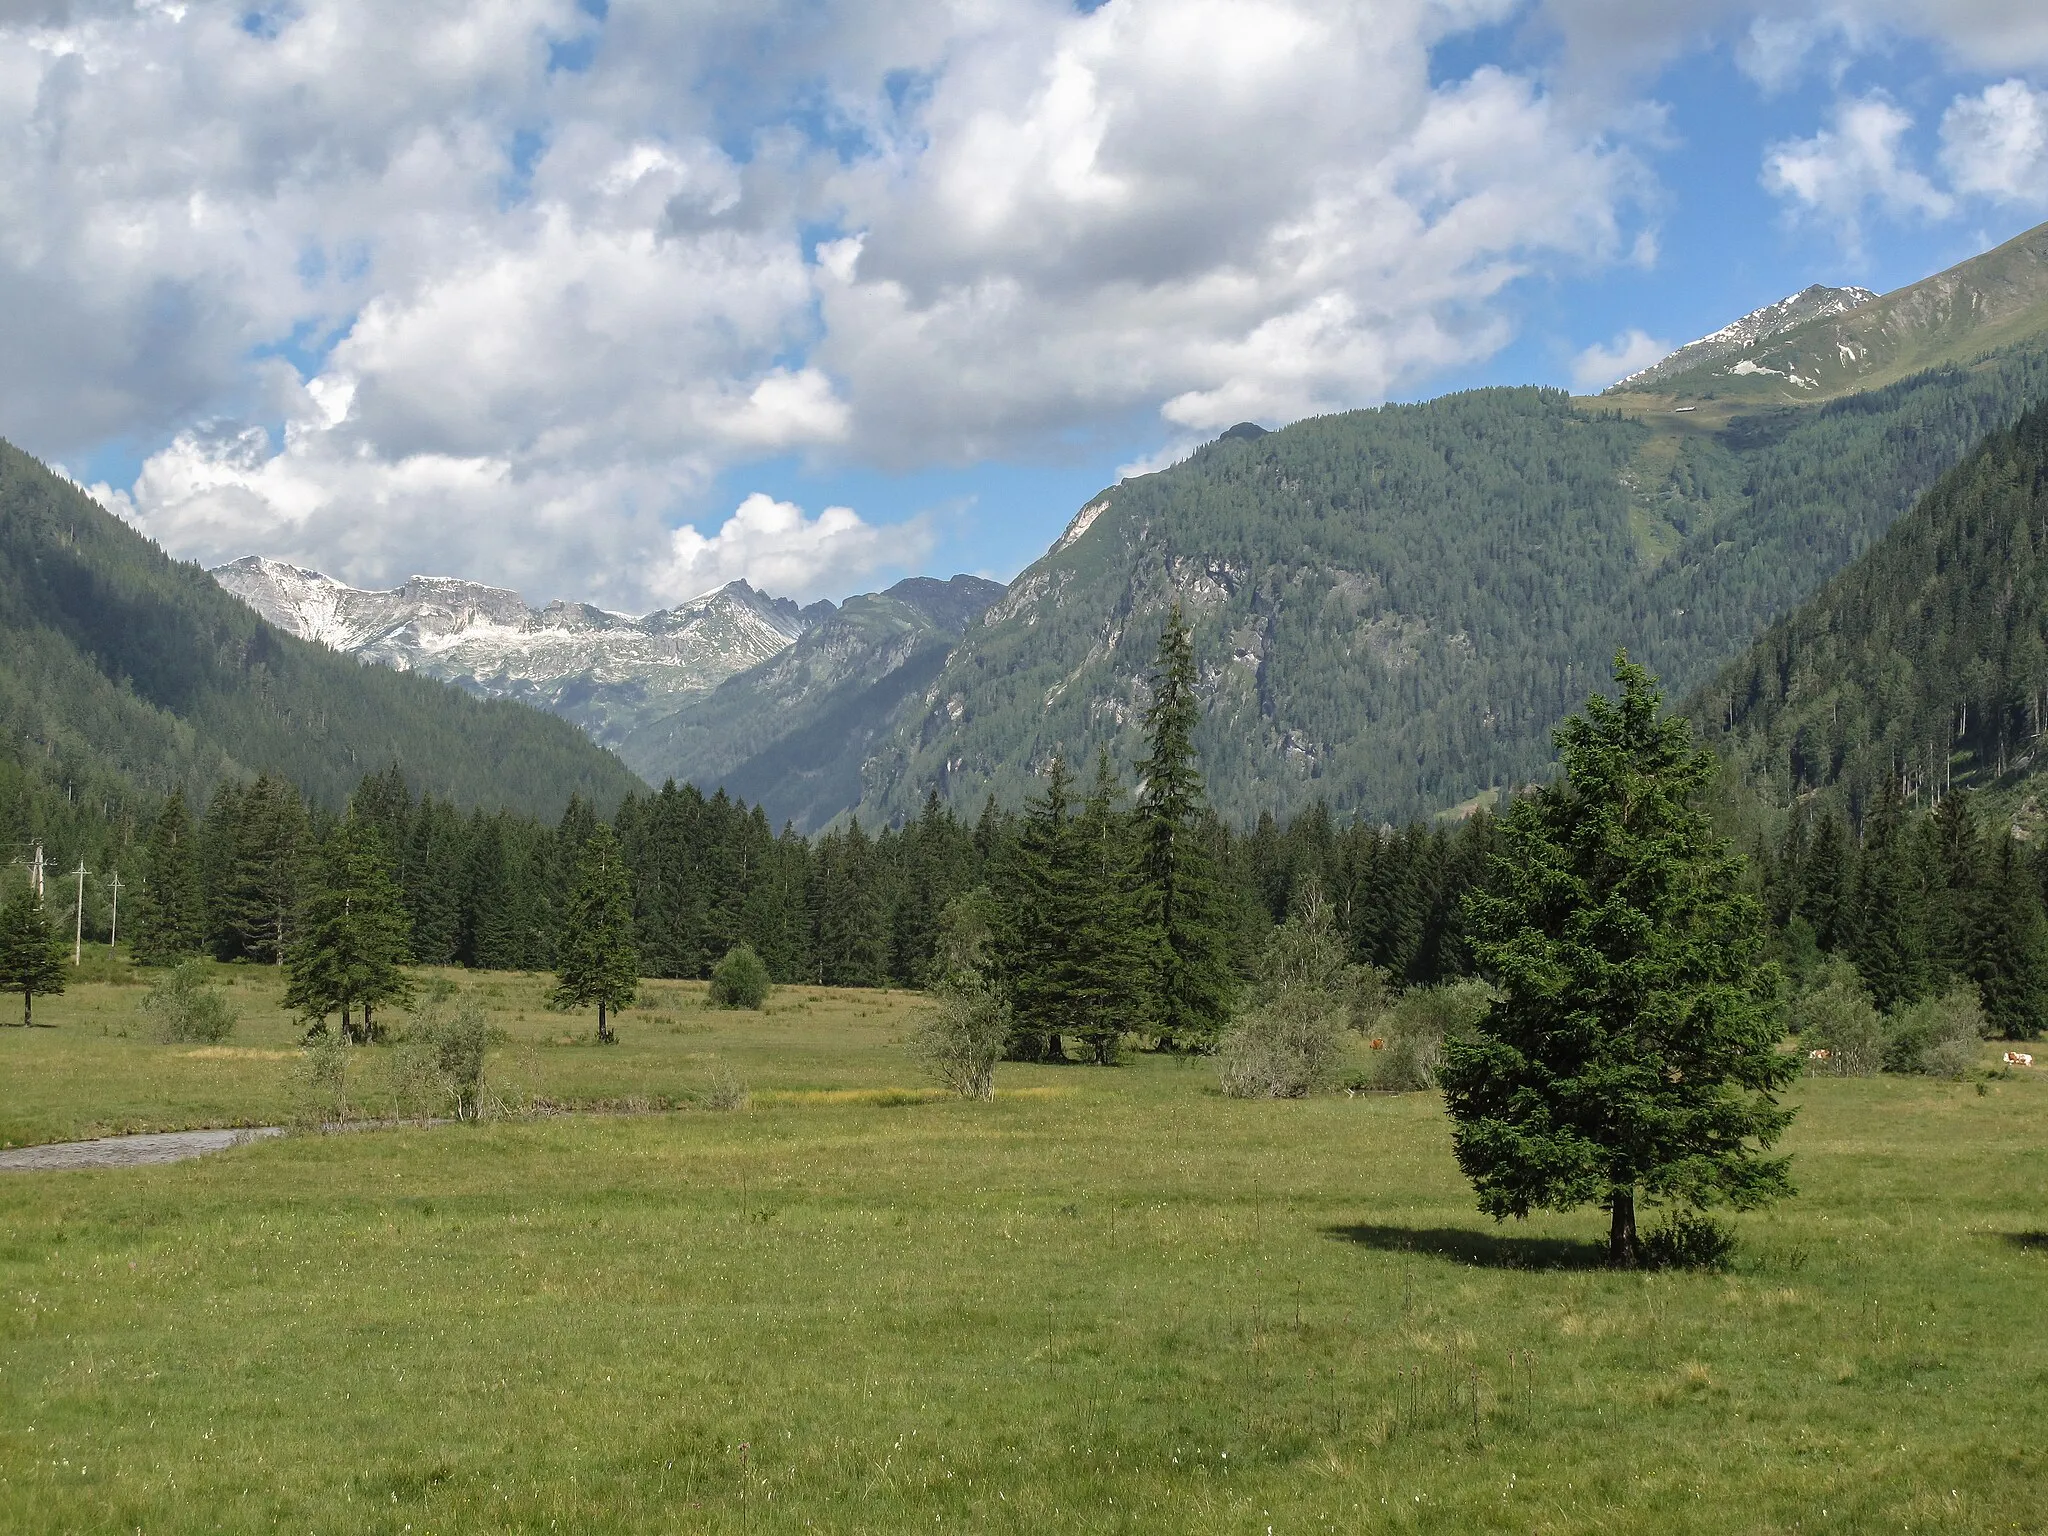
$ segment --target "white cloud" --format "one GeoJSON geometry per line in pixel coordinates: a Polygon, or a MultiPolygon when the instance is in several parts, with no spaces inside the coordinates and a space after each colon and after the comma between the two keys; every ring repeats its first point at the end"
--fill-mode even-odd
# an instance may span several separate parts
{"type": "Polygon", "coordinates": [[[1583,395],[1596,393],[1621,379],[1652,365],[1674,350],[1673,343],[1653,338],[1639,328],[1632,328],[1617,336],[1610,345],[1591,344],[1574,357],[1572,372],[1574,392],[1583,395]]]}
{"type": "Polygon", "coordinates": [[[1958,97],[1945,113],[1941,127],[1943,167],[1957,192],[1985,195],[2004,201],[2038,205],[2048,202],[2048,91],[2036,91],[2016,78],[1987,87],[1979,95],[1958,97]]]}
{"type": "Polygon", "coordinates": [[[830,505],[811,518],[799,506],[757,492],[747,496],[714,534],[708,537],[688,525],[672,532],[667,553],[654,581],[672,602],[743,577],[776,594],[807,598],[829,591],[842,591],[878,570],[915,563],[931,545],[930,531],[922,521],[882,528],[865,522],[851,508],[830,505]]]}
{"type": "Polygon", "coordinates": [[[1766,150],[1762,184],[1798,211],[1832,222],[1845,249],[1860,253],[1863,209],[1872,203],[1891,216],[1945,217],[1952,209],[1953,201],[1904,159],[1900,144],[1913,119],[1882,96],[1870,95],[1837,103],[1832,125],[1807,138],[1777,143],[1766,150]]]}
{"type": "MultiPolygon", "coordinates": [[[[1783,84],[1824,56],[1919,36],[1972,66],[2022,70],[2048,59],[2048,22],[2002,0],[1645,4],[1633,0],[1273,0],[1109,0],[1084,14],[1065,0],[749,0],[614,0],[599,19],[571,0],[299,0],[251,28],[241,6],[74,0],[0,10],[0,351],[37,366],[0,371],[0,431],[67,461],[110,439],[161,443],[134,484],[104,492],[175,551],[210,559],[261,550],[377,582],[432,568],[627,608],[672,599],[701,572],[801,584],[866,579],[865,550],[914,551],[922,534],[743,504],[714,535],[675,531],[752,460],[788,455],[899,467],[1017,457],[1149,424],[1173,451],[1224,426],[1374,402],[1489,356],[1512,335],[1503,292],[1524,276],[1654,259],[1641,152],[1666,132],[1647,83],[1683,50],[1743,38],[1751,73],[1783,84]],[[1561,38],[1556,58],[1436,80],[1431,49],[1460,30],[1512,20],[1561,38]]],[[[1865,209],[1928,217],[1947,205],[1903,152],[1904,113],[1865,97],[1812,137],[1774,147],[1770,183],[1791,205],[1856,231],[1865,209]]],[[[2029,184],[2023,126],[1998,86],[1951,109],[1943,161],[1957,190],[2020,198],[2029,184]]]]}

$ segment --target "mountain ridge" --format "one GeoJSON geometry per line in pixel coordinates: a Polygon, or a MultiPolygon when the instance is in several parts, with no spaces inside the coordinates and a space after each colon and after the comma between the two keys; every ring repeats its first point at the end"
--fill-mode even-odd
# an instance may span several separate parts
{"type": "Polygon", "coordinates": [[[420,672],[482,697],[515,699],[571,720],[602,745],[617,746],[638,726],[672,711],[682,700],[772,656],[796,639],[821,614],[736,581],[686,602],[642,616],[613,613],[590,604],[556,601],[534,609],[518,593],[452,577],[415,576],[395,589],[362,589],[281,561],[248,556],[210,571],[216,582],[287,632],[395,670],[420,672]]]}

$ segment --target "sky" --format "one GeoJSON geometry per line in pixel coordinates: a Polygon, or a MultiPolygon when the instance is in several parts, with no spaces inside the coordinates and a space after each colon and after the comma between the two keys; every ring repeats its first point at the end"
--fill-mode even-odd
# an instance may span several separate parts
{"type": "Polygon", "coordinates": [[[56,466],[181,559],[272,555],[371,587],[439,573],[641,613],[739,578],[802,601],[876,589],[908,573],[1010,575],[1039,556],[1094,491],[1170,463],[1221,430],[1507,382],[1596,390],[1674,346],[1813,282],[1895,288],[2048,220],[2048,7],[2037,0],[1069,0],[241,0],[0,0],[0,434],[56,466]]]}

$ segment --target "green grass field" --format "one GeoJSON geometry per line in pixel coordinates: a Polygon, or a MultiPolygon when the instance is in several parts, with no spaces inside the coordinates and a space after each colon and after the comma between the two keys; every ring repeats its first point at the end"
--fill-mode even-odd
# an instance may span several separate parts
{"type": "MultiPolygon", "coordinates": [[[[1005,1067],[992,1107],[925,1098],[898,1044],[915,998],[787,988],[766,1016],[706,1012],[698,987],[658,984],[611,1050],[585,1044],[591,1024],[542,1012],[540,977],[475,979],[509,1036],[491,1071],[515,1103],[692,1106],[721,1066],[754,1090],[752,1109],[565,1115],[286,1138],[175,1166],[0,1176],[0,1529],[11,1531],[1355,1531],[2037,1531],[2047,1528],[2048,1085],[2025,1073],[1965,1085],[1898,1079],[1803,1081],[1793,1137],[1800,1198],[1739,1222],[1743,1255],[1731,1274],[1612,1275],[1597,1268],[1597,1212],[1497,1227],[1476,1214],[1430,1095],[1244,1104],[1219,1097],[1205,1065],[1146,1057],[1123,1069],[1005,1067]]],[[[267,975],[235,973],[245,1020],[225,1055],[149,1041],[131,987],[92,984],[37,1008],[56,1028],[0,1031],[0,1140],[276,1120],[292,1107],[292,1038],[267,975]]],[[[363,1108],[376,1110],[377,1048],[357,1072],[363,1108]]]]}

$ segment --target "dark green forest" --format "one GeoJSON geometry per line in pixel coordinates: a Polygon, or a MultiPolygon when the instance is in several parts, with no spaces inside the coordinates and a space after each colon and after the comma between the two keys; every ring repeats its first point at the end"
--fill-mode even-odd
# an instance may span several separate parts
{"type": "Polygon", "coordinates": [[[574,794],[610,807],[643,784],[566,722],[515,704],[479,701],[435,682],[368,666],[278,632],[192,565],[179,563],[31,457],[0,443],[0,835],[13,862],[40,839],[53,862],[133,875],[136,846],[146,822],[174,789],[202,804],[215,785],[271,774],[317,805],[338,811],[365,772],[396,763],[413,783],[457,805],[554,817],[574,794]]]}
{"type": "Polygon", "coordinates": [[[1775,806],[1819,798],[1859,826],[1887,785],[1896,784],[1909,807],[1927,808],[1958,783],[2017,793],[2033,775],[2048,695],[2048,409],[2037,408],[2008,428],[1993,433],[1860,560],[1775,625],[1703,690],[1694,707],[1715,746],[1775,806]]]}
{"type": "Polygon", "coordinates": [[[1548,775],[1551,727],[1604,678],[1607,660],[1624,644],[1680,692],[1699,685],[1770,623],[1877,542],[1918,497],[1982,439],[2048,393],[2048,351],[2018,348],[1817,407],[1756,410],[1714,430],[1675,416],[1645,424],[1538,389],[1496,389],[1228,434],[1178,466],[1104,491],[1088,526],[1026,571],[961,645],[867,769],[864,818],[911,816],[930,789],[966,809],[992,791],[1004,805],[1020,804],[1055,751],[1084,764],[1103,746],[1126,773],[1140,753],[1146,663],[1160,616],[1179,600],[1192,618],[1206,711],[1198,739],[1214,805],[1235,823],[1324,801],[1341,816],[1399,822],[1548,775]]]}

